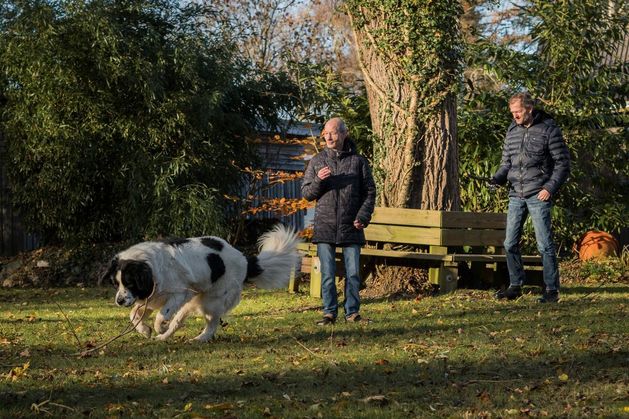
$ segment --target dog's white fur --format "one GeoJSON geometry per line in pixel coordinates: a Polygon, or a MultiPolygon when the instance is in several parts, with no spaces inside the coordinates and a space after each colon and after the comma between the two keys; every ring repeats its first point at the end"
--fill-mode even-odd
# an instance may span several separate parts
{"type": "Polygon", "coordinates": [[[154,321],[154,328],[160,341],[167,339],[179,328],[190,313],[197,312],[206,318],[206,327],[194,340],[205,342],[213,337],[222,317],[239,304],[245,280],[253,282],[259,287],[269,289],[287,287],[292,270],[296,268],[299,258],[296,247],[299,241],[297,234],[278,224],[273,230],[261,236],[258,242],[260,251],[257,257],[247,258],[224,240],[216,237],[191,238],[172,244],[161,242],[141,242],[117,254],[112,261],[112,265],[106,275],[117,287],[116,304],[127,307],[135,303],[129,315],[137,331],[147,337],[151,336],[151,328],[143,322],[154,310],[159,310],[154,321]],[[148,297],[138,298],[142,286],[130,285],[133,280],[131,271],[125,272],[125,265],[134,264],[143,268],[149,266],[153,289],[148,297]]]}

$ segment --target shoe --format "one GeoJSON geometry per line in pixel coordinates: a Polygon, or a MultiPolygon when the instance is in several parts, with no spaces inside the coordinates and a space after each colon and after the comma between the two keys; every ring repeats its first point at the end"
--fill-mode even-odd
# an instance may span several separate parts
{"type": "Polygon", "coordinates": [[[542,295],[537,301],[540,303],[555,303],[559,301],[559,292],[556,290],[545,290],[542,295]]]}
{"type": "Polygon", "coordinates": [[[360,314],[356,313],[354,313],[350,315],[345,317],[346,322],[355,323],[363,322],[364,323],[369,323],[372,321],[371,320],[366,318],[362,318],[360,314]]]}
{"type": "Polygon", "coordinates": [[[316,322],[316,325],[321,326],[326,326],[332,324],[333,324],[337,321],[336,320],[332,315],[324,315],[322,319],[316,322]]]}
{"type": "Polygon", "coordinates": [[[505,290],[499,290],[495,295],[496,299],[501,299],[514,300],[522,296],[521,286],[510,286],[505,290]]]}

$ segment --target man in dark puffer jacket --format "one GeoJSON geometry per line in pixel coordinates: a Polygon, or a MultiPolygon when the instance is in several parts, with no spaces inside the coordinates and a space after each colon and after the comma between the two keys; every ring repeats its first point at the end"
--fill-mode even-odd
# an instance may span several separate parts
{"type": "Polygon", "coordinates": [[[355,144],[349,139],[346,124],[339,118],[333,118],[326,123],[322,135],[326,142],[326,148],[315,156],[309,163],[305,173],[301,189],[303,197],[309,200],[317,200],[315,211],[313,243],[317,243],[317,250],[321,265],[323,306],[324,316],[317,324],[326,325],[335,323],[338,312],[338,303],[335,279],[335,257],[336,247],[342,247],[346,274],[344,293],[345,297],[344,308],[346,321],[354,322],[361,321],[359,292],[360,286],[359,267],[360,249],[365,243],[364,228],[369,224],[374,209],[376,192],[375,185],[368,162],[364,157],[357,154],[355,144]]]}
{"type": "Polygon", "coordinates": [[[542,258],[545,289],[539,302],[557,302],[559,298],[559,276],[557,259],[551,224],[551,214],[552,198],[567,179],[570,169],[570,157],[560,129],[546,113],[533,109],[534,101],[528,93],[518,93],[509,100],[509,107],[514,119],[507,131],[502,154],[501,165],[490,181],[494,184],[503,184],[510,181],[509,202],[505,242],[504,243],[510,280],[510,287],[496,294],[496,298],[513,300],[521,296],[521,287],[525,278],[519,245],[525,220],[530,212],[536,236],[537,246],[542,258]]]}

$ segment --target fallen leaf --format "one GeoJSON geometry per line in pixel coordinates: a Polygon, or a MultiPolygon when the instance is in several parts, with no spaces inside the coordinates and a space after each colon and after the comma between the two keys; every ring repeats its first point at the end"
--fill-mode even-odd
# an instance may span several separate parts
{"type": "Polygon", "coordinates": [[[234,409],[234,404],[225,402],[226,403],[208,404],[203,407],[208,410],[222,410],[222,411],[234,409]]]}
{"type": "Polygon", "coordinates": [[[12,368],[8,374],[7,373],[7,378],[11,380],[12,381],[16,381],[21,378],[25,376],[26,376],[26,372],[29,368],[30,366],[30,362],[26,362],[24,365],[20,367],[20,366],[12,368]]]}

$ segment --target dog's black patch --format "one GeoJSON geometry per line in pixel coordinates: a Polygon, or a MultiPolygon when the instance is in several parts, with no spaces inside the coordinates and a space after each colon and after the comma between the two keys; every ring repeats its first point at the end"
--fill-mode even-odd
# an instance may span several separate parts
{"type": "Polygon", "coordinates": [[[214,253],[210,253],[207,257],[207,261],[209,266],[211,270],[211,281],[216,282],[219,278],[225,274],[225,265],[222,259],[219,255],[214,253]]]}
{"type": "Polygon", "coordinates": [[[201,239],[201,243],[207,247],[208,247],[219,252],[223,250],[224,246],[224,244],[220,241],[214,238],[210,237],[204,237],[201,239]]]}
{"type": "Polygon", "coordinates": [[[189,239],[183,238],[173,237],[171,238],[167,238],[160,240],[161,242],[174,247],[177,247],[189,242],[189,239]]]}
{"type": "Polygon", "coordinates": [[[258,262],[258,257],[256,256],[248,256],[247,259],[248,264],[247,265],[247,275],[246,279],[260,275],[263,271],[261,267],[258,262]]]}
{"type": "Polygon", "coordinates": [[[117,286],[118,284],[116,283],[115,274],[118,269],[118,256],[115,256],[111,261],[108,269],[103,275],[101,278],[100,283],[104,281],[109,281],[112,285],[117,286]]]}
{"type": "Polygon", "coordinates": [[[147,298],[153,293],[154,283],[150,266],[146,262],[140,261],[123,261],[120,262],[120,269],[122,273],[122,285],[126,288],[138,299],[142,300],[147,298]]]}

